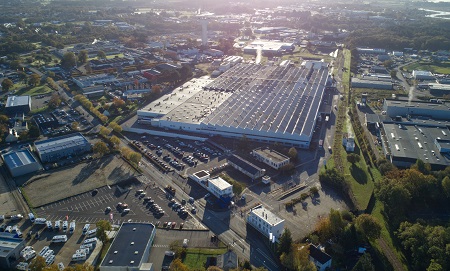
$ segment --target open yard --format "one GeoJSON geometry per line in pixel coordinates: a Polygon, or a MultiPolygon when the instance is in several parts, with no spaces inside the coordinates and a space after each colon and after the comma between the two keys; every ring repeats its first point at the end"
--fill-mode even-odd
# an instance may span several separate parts
{"type": "Polygon", "coordinates": [[[23,189],[30,203],[34,208],[72,196],[89,191],[102,186],[115,184],[126,179],[139,174],[123,160],[112,155],[99,159],[59,169],[54,170],[30,177],[20,178],[16,181],[18,185],[23,184],[23,189]]]}
{"type": "Polygon", "coordinates": [[[204,266],[206,262],[208,257],[216,257],[227,252],[227,248],[210,249],[194,248],[190,248],[188,249],[187,250],[186,257],[184,258],[183,263],[187,265],[191,270],[205,270],[205,266],[204,266]]]}
{"type": "Polygon", "coordinates": [[[450,62],[433,63],[429,62],[416,62],[414,63],[404,67],[403,70],[405,70],[409,72],[411,72],[414,70],[427,70],[433,73],[446,74],[450,74],[450,62]]]}
{"type": "Polygon", "coordinates": [[[38,85],[40,86],[30,87],[26,87],[22,88],[17,91],[16,91],[15,95],[21,96],[22,95],[30,95],[30,96],[46,94],[52,92],[52,90],[46,85],[38,85]]]}

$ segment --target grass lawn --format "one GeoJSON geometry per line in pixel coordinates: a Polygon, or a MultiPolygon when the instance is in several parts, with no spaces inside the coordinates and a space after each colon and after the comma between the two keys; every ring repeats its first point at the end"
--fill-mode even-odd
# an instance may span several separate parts
{"type": "Polygon", "coordinates": [[[409,72],[411,72],[414,70],[426,70],[430,71],[434,73],[445,74],[450,74],[450,62],[433,63],[429,62],[417,62],[406,66],[403,69],[409,72]]]}
{"type": "Polygon", "coordinates": [[[41,86],[29,87],[30,86],[22,88],[15,93],[15,95],[29,95],[31,96],[45,94],[50,93],[53,91],[46,85],[39,85],[41,86]]]}
{"type": "MultiPolygon", "coordinates": [[[[394,253],[396,257],[400,260],[405,270],[409,270],[408,269],[407,261],[403,253],[399,248],[400,247],[395,246],[392,234],[389,226],[383,215],[383,208],[384,208],[381,202],[377,201],[375,204],[375,206],[372,211],[371,215],[380,223],[381,227],[381,233],[380,238],[382,238],[391,249],[394,253]]],[[[382,249],[381,249],[377,243],[378,242],[371,242],[374,247],[383,253],[382,249]]]]}
{"type": "Polygon", "coordinates": [[[97,267],[101,266],[100,265],[100,264],[104,258],[108,250],[111,245],[112,241],[111,240],[107,242],[103,244],[103,245],[100,252],[100,256],[97,261],[97,267]]]}
{"type": "Polygon", "coordinates": [[[30,111],[30,114],[36,114],[46,112],[48,110],[48,106],[43,106],[43,107],[35,109],[30,111]]]}
{"type": "Polygon", "coordinates": [[[183,263],[187,265],[191,270],[205,270],[204,265],[207,261],[207,257],[209,257],[213,256],[214,257],[223,254],[227,252],[226,248],[211,249],[195,248],[190,248],[188,249],[187,250],[186,257],[184,258],[183,263]]]}

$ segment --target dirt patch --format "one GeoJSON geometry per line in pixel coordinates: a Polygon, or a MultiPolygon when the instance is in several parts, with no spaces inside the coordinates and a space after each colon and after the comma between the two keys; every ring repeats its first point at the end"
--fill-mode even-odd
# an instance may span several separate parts
{"type": "Polygon", "coordinates": [[[80,164],[74,165],[69,168],[60,169],[34,176],[29,179],[18,180],[18,183],[22,183],[26,194],[32,206],[37,207],[88,191],[102,186],[115,184],[131,177],[139,175],[132,167],[120,158],[112,155],[103,158],[80,164]]]}

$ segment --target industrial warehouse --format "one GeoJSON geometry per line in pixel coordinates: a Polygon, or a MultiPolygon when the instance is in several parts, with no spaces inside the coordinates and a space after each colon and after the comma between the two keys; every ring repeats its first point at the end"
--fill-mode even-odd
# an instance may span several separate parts
{"type": "MultiPolygon", "coordinates": [[[[184,131],[212,135],[239,138],[245,135],[247,138],[264,142],[277,142],[302,148],[309,148],[315,125],[322,110],[321,104],[326,88],[331,86],[331,76],[328,69],[328,64],[320,61],[305,61],[301,67],[287,66],[269,66],[250,64],[239,64],[233,67],[214,80],[208,79],[193,79],[170,93],[151,103],[137,113],[141,122],[145,121],[152,126],[170,130],[184,131]]],[[[146,132],[142,129],[135,129],[129,131],[146,132]]]]}
{"type": "Polygon", "coordinates": [[[385,100],[384,107],[386,114],[390,118],[383,121],[383,125],[384,133],[382,142],[385,155],[394,165],[401,167],[409,167],[419,159],[431,165],[433,169],[441,169],[450,165],[450,148],[449,111],[448,105],[436,102],[427,102],[391,100],[385,100]]]}

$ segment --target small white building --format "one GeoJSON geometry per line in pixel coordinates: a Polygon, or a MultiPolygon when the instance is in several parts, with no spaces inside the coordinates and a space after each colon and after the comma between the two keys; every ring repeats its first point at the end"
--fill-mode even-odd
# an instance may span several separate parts
{"type": "Polygon", "coordinates": [[[290,158],[280,153],[275,151],[268,148],[260,148],[253,150],[251,154],[255,159],[264,163],[277,170],[286,165],[290,162],[290,158]]]}
{"type": "Polygon", "coordinates": [[[434,80],[436,79],[432,72],[423,70],[413,70],[412,75],[413,76],[415,80],[434,80]]]}
{"type": "Polygon", "coordinates": [[[251,210],[247,217],[247,223],[254,227],[257,230],[269,238],[272,235],[277,243],[284,230],[284,219],[280,218],[262,206],[260,206],[251,210]]]}
{"type": "Polygon", "coordinates": [[[212,178],[208,172],[204,170],[199,171],[188,176],[199,184],[206,189],[217,198],[227,200],[225,199],[230,199],[234,196],[233,189],[232,185],[220,177],[212,178]]]}

